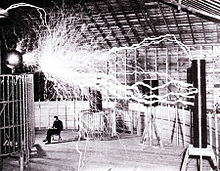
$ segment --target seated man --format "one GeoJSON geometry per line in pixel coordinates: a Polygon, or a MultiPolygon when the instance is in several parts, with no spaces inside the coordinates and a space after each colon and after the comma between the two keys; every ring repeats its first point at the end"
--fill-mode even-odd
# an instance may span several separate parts
{"type": "Polygon", "coordinates": [[[55,120],[53,123],[53,124],[52,128],[48,129],[46,139],[42,141],[45,142],[47,141],[47,144],[50,144],[51,142],[51,136],[55,134],[59,135],[61,131],[62,129],[63,131],[63,125],[62,121],[58,119],[58,116],[54,116],[55,120]]]}

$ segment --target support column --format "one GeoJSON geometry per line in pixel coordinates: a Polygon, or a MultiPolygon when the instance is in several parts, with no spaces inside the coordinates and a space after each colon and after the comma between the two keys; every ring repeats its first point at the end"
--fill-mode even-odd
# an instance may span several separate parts
{"type": "Polygon", "coordinates": [[[193,86],[197,88],[198,90],[198,94],[195,95],[195,98],[193,112],[193,146],[195,147],[206,148],[207,146],[207,128],[206,109],[206,81],[205,74],[206,76],[205,69],[205,60],[203,59],[192,60],[192,73],[191,71],[192,82],[193,86]]]}
{"type": "Polygon", "coordinates": [[[189,75],[190,80],[194,87],[198,88],[198,92],[195,96],[193,112],[193,145],[190,144],[188,148],[186,150],[180,170],[182,171],[186,171],[187,166],[189,157],[199,157],[200,160],[199,165],[199,170],[202,171],[203,166],[202,165],[202,161],[205,157],[209,157],[210,166],[211,166],[213,170],[219,170],[215,154],[212,147],[207,145],[207,128],[206,107],[206,83],[205,74],[206,76],[205,69],[205,60],[203,59],[197,59],[192,61],[192,65],[190,70],[189,75]]]}
{"type": "Polygon", "coordinates": [[[113,110],[111,118],[112,122],[112,132],[111,136],[113,137],[117,135],[116,128],[116,114],[115,110],[113,110]]]}

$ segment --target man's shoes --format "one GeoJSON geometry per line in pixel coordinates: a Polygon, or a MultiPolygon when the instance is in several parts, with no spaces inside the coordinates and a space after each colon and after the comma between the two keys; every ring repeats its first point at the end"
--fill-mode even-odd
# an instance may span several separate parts
{"type": "Polygon", "coordinates": [[[48,143],[44,143],[47,144],[51,144],[51,142],[46,142],[48,143]]]}
{"type": "Polygon", "coordinates": [[[44,139],[43,142],[47,142],[47,139],[44,139]]]}

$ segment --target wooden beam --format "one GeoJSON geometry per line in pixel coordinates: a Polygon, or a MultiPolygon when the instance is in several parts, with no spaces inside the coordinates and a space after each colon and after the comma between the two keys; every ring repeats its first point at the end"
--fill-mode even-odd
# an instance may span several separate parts
{"type": "Polygon", "coordinates": [[[205,30],[204,24],[202,18],[201,21],[203,31],[204,39],[205,43],[207,43],[205,30]]]}
{"type": "Polygon", "coordinates": [[[173,8],[171,8],[174,18],[177,29],[180,39],[181,42],[183,42],[182,36],[180,32],[179,26],[177,20],[177,18],[175,12],[173,8]]]}
{"type": "Polygon", "coordinates": [[[210,0],[201,0],[203,1],[200,0],[202,4],[203,3],[206,2],[205,5],[206,6],[210,8],[210,9],[215,11],[219,13],[220,4],[218,4],[210,0]]]}
{"type": "Polygon", "coordinates": [[[187,6],[182,4],[183,3],[179,3],[173,0],[157,0],[160,1],[171,6],[179,7],[183,10],[193,13],[193,14],[209,18],[209,19],[214,20],[220,21],[220,16],[216,15],[214,15],[205,11],[200,10],[190,7],[187,6]]]}
{"type": "Polygon", "coordinates": [[[121,42],[120,42],[119,38],[117,38],[116,34],[113,30],[105,17],[106,16],[102,14],[101,10],[96,2],[94,1],[93,3],[95,8],[101,17],[107,27],[111,32],[110,32],[113,37],[114,37],[116,42],[117,42],[118,46],[122,46],[121,42]]]}
{"type": "Polygon", "coordinates": [[[92,23],[94,24],[96,28],[99,32],[103,38],[106,42],[109,47],[112,48],[112,45],[109,40],[108,40],[106,35],[99,24],[97,24],[97,23],[90,12],[86,6],[86,4],[82,3],[84,4],[81,4],[82,7],[84,11],[87,15],[92,23]]]}
{"type": "Polygon", "coordinates": [[[191,22],[188,11],[186,14],[187,14],[187,19],[188,19],[191,32],[193,43],[194,45],[195,43],[195,39],[193,30],[191,22]]]}
{"type": "MultiPolygon", "coordinates": [[[[141,26],[145,36],[149,37],[149,35],[146,30],[145,27],[146,29],[146,24],[143,24],[140,20],[140,16],[139,18],[138,12],[134,7],[133,10],[135,14],[136,18],[137,18],[140,25],[141,26]]],[[[135,6],[139,9],[140,9],[138,4],[136,0],[129,0],[129,2],[131,6],[135,6]]]]}
{"type": "Polygon", "coordinates": [[[220,36],[219,33],[220,35],[219,31],[218,26],[220,24],[216,24],[216,28],[217,36],[217,41],[219,44],[220,36]]]}
{"type": "Polygon", "coordinates": [[[145,20],[148,24],[151,29],[154,36],[159,36],[155,26],[150,16],[148,9],[147,10],[146,6],[142,0],[139,1],[137,0],[137,5],[138,3],[139,9],[140,9],[143,16],[144,16],[145,20]]]}
{"type": "Polygon", "coordinates": [[[163,20],[168,30],[169,34],[171,34],[171,32],[169,26],[166,21],[166,19],[164,15],[163,8],[162,10],[161,4],[162,3],[158,2],[158,6],[160,10],[163,20]]]}
{"type": "Polygon", "coordinates": [[[127,36],[125,31],[123,27],[122,26],[122,25],[119,21],[119,20],[116,15],[111,5],[108,0],[106,1],[102,1],[105,3],[106,3],[107,6],[110,13],[115,21],[116,24],[119,28],[126,41],[129,46],[133,45],[132,44],[130,38],[127,36]]]}
{"type": "Polygon", "coordinates": [[[130,22],[125,12],[125,8],[124,8],[122,4],[121,6],[121,1],[120,0],[116,0],[116,1],[118,4],[122,12],[122,13],[124,16],[133,34],[136,39],[137,43],[141,42],[141,40],[139,36],[137,31],[136,30],[130,22]]]}
{"type": "MultiPolygon", "coordinates": [[[[93,40],[97,40],[97,36],[93,33],[88,25],[87,21],[84,19],[82,19],[82,21],[86,26],[86,28],[88,32],[92,37],[93,38],[95,39],[93,40]]],[[[100,47],[103,47],[101,44],[100,47]]]]}

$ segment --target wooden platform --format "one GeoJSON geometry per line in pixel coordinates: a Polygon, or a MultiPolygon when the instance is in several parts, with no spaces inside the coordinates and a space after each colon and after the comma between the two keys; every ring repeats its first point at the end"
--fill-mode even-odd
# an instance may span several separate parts
{"type": "MultiPolygon", "coordinates": [[[[160,146],[139,145],[140,137],[128,135],[123,135],[118,139],[106,141],[94,140],[77,142],[73,140],[77,133],[70,131],[65,131],[62,133],[63,143],[54,143],[46,146],[42,141],[45,137],[45,131],[42,132],[37,134],[36,143],[40,145],[38,146],[40,149],[37,154],[36,150],[32,152],[32,156],[29,169],[31,171],[104,171],[174,171],[178,171],[180,167],[184,150],[184,147],[178,147],[165,143],[163,148],[158,147],[160,146]],[[81,154],[81,162],[80,164],[81,168],[79,169],[79,164],[80,154],[77,150],[77,146],[81,154]]],[[[19,170],[17,159],[6,158],[8,159],[4,159],[4,167],[3,171],[19,170]]],[[[190,159],[188,167],[188,171],[197,171],[196,167],[197,159],[190,159]]],[[[204,161],[204,167],[203,171],[209,170],[208,161],[204,161]]]]}

